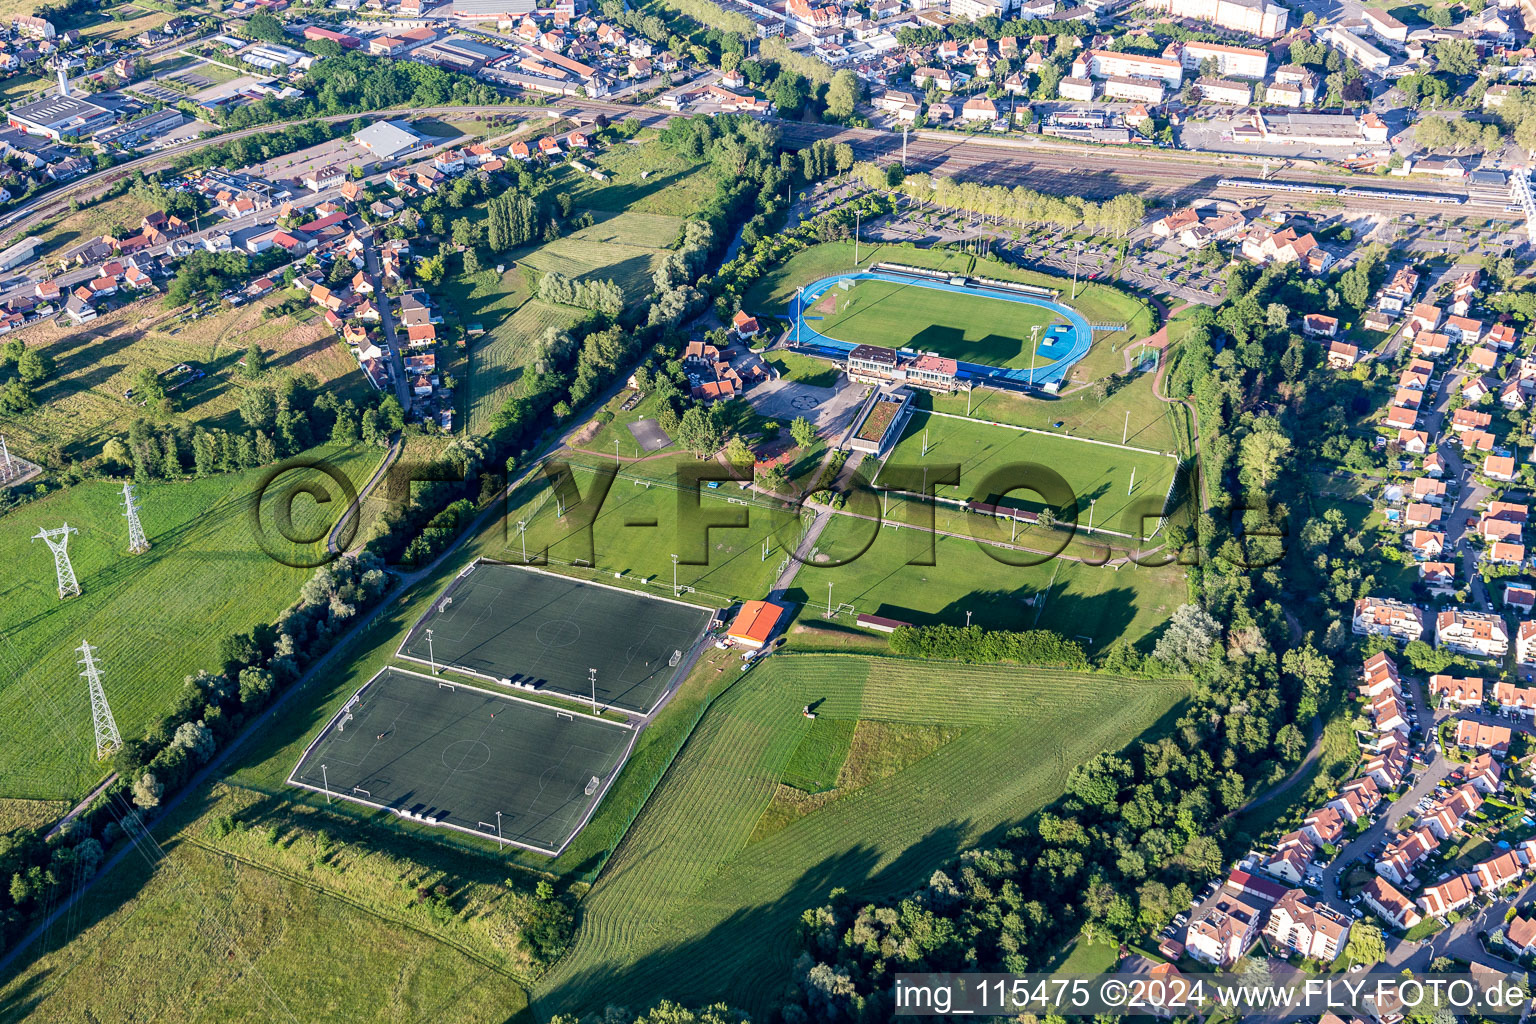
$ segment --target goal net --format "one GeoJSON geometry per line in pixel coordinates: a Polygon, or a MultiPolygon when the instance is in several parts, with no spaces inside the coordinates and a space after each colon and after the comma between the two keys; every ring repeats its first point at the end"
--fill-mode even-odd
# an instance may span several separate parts
{"type": "Polygon", "coordinates": [[[846,614],[851,617],[855,615],[855,610],[853,604],[843,603],[839,603],[831,618],[838,618],[846,614]]]}
{"type": "Polygon", "coordinates": [[[596,775],[590,778],[585,790],[585,795],[590,796],[597,791],[600,784],[600,779],[596,775]]]}
{"type": "Polygon", "coordinates": [[[683,653],[679,650],[675,650],[669,660],[669,667],[676,667],[680,662],[683,653]]]}

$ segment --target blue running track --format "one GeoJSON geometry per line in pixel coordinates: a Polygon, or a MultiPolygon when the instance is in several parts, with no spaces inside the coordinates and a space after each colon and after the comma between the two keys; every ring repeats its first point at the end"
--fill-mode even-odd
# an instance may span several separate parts
{"type": "Polygon", "coordinates": [[[1086,355],[1091,344],[1092,332],[1087,320],[1075,310],[1051,301],[1004,289],[972,284],[963,287],[941,280],[870,270],[829,276],[806,286],[797,298],[791,300],[790,319],[799,345],[820,349],[829,356],[840,359],[857,345],[825,336],[811,324],[823,317],[804,313],[840,281],[876,280],[998,299],[1046,308],[1066,319],[1071,326],[1059,325],[1048,328],[1037,352],[1051,359],[1036,366],[1012,369],[958,361],[958,375],[961,379],[1024,386],[1032,384],[1036,386],[1063,381],[1071,367],[1086,355]]]}

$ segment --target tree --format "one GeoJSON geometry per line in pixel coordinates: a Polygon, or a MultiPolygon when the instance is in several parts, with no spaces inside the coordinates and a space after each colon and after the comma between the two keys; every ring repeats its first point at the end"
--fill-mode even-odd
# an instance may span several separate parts
{"type": "Polygon", "coordinates": [[[1455,75],[1475,74],[1481,65],[1475,45],[1469,40],[1457,39],[1437,42],[1433,49],[1433,54],[1439,69],[1455,75]]]}
{"type": "Polygon", "coordinates": [[[1183,604],[1176,610],[1154,650],[1154,658],[1177,671],[1188,672],[1206,663],[1221,637],[1221,627],[1204,608],[1195,604],[1183,604]]]}
{"type": "Polygon", "coordinates": [[[790,427],[791,435],[797,446],[801,448],[808,448],[814,445],[818,436],[814,426],[806,417],[798,417],[792,421],[790,427]]]}
{"type": "Polygon", "coordinates": [[[253,341],[247,350],[242,371],[244,376],[248,379],[255,379],[263,373],[266,367],[265,356],[258,342],[253,341]]]}
{"type": "Polygon", "coordinates": [[[1239,466],[1262,488],[1267,488],[1280,471],[1283,461],[1292,449],[1292,441],[1276,427],[1269,429],[1255,429],[1242,439],[1239,449],[1239,466]]]}
{"type": "Polygon", "coordinates": [[[711,454],[720,448],[723,432],[717,418],[710,409],[703,406],[696,405],[689,408],[680,419],[676,432],[676,438],[684,447],[700,455],[711,454]]]}
{"type": "Polygon", "coordinates": [[[1384,939],[1380,928],[1371,924],[1361,922],[1355,924],[1350,931],[1350,938],[1346,948],[1346,955],[1353,963],[1369,965],[1382,962],[1386,957],[1386,949],[1384,939]]]}
{"type": "Polygon", "coordinates": [[[835,120],[844,120],[851,117],[862,96],[862,85],[857,75],[851,69],[843,69],[836,72],[827,88],[825,100],[827,116],[835,120]]]}
{"type": "Polygon", "coordinates": [[[36,348],[25,348],[20,354],[17,361],[17,372],[20,379],[29,384],[33,384],[42,381],[52,373],[53,367],[51,358],[36,348]]]}
{"type": "Polygon", "coordinates": [[[726,445],[725,450],[726,461],[734,465],[752,464],[756,459],[751,449],[740,436],[732,436],[726,445]]]}
{"type": "Polygon", "coordinates": [[[143,367],[135,375],[133,384],[134,396],[153,412],[161,413],[170,411],[173,403],[167,394],[159,376],[153,368],[143,367]]]}
{"type": "Polygon", "coordinates": [[[272,391],[268,387],[257,386],[246,389],[241,398],[239,409],[241,417],[247,426],[253,429],[264,430],[270,429],[275,421],[277,410],[276,400],[272,391]]]}
{"type": "Polygon", "coordinates": [[[132,800],[139,807],[146,810],[152,809],[159,806],[164,787],[152,772],[144,771],[132,783],[132,800]]]}

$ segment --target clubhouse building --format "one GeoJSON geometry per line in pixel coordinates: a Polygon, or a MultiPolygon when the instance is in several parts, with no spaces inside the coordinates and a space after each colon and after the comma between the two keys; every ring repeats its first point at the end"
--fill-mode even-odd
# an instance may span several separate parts
{"type": "Polygon", "coordinates": [[[914,355],[887,348],[869,345],[859,345],[849,352],[845,368],[850,381],[879,385],[910,385],[934,391],[951,392],[958,387],[957,360],[931,355],[914,355]]]}

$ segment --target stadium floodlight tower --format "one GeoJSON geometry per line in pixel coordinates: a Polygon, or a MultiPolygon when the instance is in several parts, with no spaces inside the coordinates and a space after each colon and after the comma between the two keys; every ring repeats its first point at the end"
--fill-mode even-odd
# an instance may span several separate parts
{"type": "Polygon", "coordinates": [[[44,539],[54,556],[57,580],[60,599],[80,595],[81,591],[68,556],[67,547],[69,535],[79,531],[66,523],[62,526],[51,530],[44,528],[32,540],[44,539]]]}
{"type": "Polygon", "coordinates": [[[134,499],[132,483],[124,481],[123,492],[124,515],[127,520],[129,531],[129,551],[133,554],[138,554],[148,550],[150,546],[142,527],[139,517],[139,508],[134,499]]]}
{"type": "Polygon", "coordinates": [[[120,735],[105,695],[93,654],[96,649],[84,640],[77,650],[82,656],[79,664],[85,667],[80,676],[87,678],[92,711],[95,746],[98,759],[105,759],[122,746],[120,735]]]}

